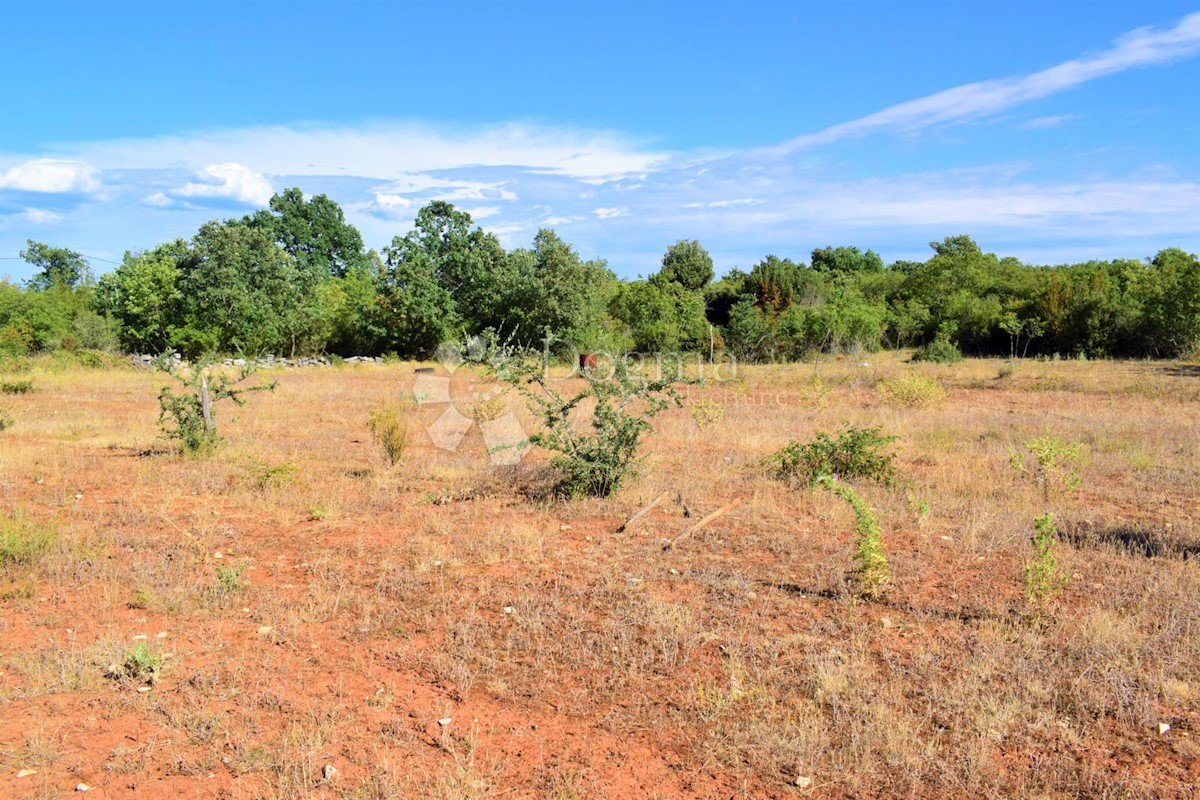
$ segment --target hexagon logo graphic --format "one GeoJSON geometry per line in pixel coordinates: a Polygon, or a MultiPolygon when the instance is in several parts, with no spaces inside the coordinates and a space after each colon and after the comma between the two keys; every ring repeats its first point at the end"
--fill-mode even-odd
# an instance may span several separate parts
{"type": "Polygon", "coordinates": [[[527,435],[519,419],[511,410],[480,421],[478,414],[469,417],[458,409],[457,403],[473,402],[476,408],[488,406],[488,401],[497,399],[503,390],[496,386],[482,392],[472,392],[467,383],[453,380],[456,372],[467,361],[481,362],[487,354],[487,343],[480,337],[470,337],[464,345],[454,342],[442,342],[435,351],[435,357],[447,374],[419,373],[414,383],[413,395],[418,405],[446,405],[444,412],[426,428],[432,442],[437,448],[453,452],[458,449],[473,426],[478,425],[492,464],[498,466],[518,464],[530,448],[527,435]]]}

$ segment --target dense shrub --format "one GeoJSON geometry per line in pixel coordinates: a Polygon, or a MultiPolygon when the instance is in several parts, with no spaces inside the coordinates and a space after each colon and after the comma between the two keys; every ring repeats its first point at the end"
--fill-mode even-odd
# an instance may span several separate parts
{"type": "Polygon", "coordinates": [[[839,478],[860,478],[890,484],[895,478],[894,455],[883,449],[897,437],[881,435],[879,427],[861,428],[847,425],[836,437],[820,431],[810,442],[792,441],[783,449],[767,458],[766,465],[777,477],[790,480],[801,480],[811,485],[823,476],[835,476],[839,478]]]}

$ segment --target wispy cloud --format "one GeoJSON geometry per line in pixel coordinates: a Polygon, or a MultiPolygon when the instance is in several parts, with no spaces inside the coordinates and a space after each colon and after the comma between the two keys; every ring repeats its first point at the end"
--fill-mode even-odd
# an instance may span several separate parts
{"type": "Polygon", "coordinates": [[[112,140],[90,143],[63,143],[53,148],[110,169],[143,169],[174,165],[197,170],[212,164],[238,162],[270,175],[334,175],[389,179],[430,172],[482,166],[517,167],[530,171],[600,181],[644,173],[667,160],[671,154],[645,149],[642,142],[611,133],[514,123],[462,130],[439,129],[425,124],[392,122],[353,127],[341,125],[269,126],[198,132],[188,135],[112,140]]]}
{"type": "Polygon", "coordinates": [[[629,212],[627,208],[619,207],[603,207],[592,210],[596,217],[602,220],[612,219],[620,217],[628,216],[629,212]]]}
{"type": "Polygon", "coordinates": [[[1110,48],[1095,54],[1070,60],[1032,74],[966,84],[892,106],[860,118],[831,126],[816,133],[799,136],[768,151],[781,155],[883,131],[910,133],[934,126],[972,121],[1076,87],[1089,81],[1136,67],[1163,63],[1200,54],[1200,16],[1199,12],[1186,16],[1173,27],[1163,30],[1140,28],[1119,37],[1110,48]]]}
{"type": "Polygon", "coordinates": [[[1043,130],[1057,127],[1080,118],[1081,115],[1069,113],[1068,114],[1052,115],[1038,117],[1030,119],[1020,124],[1018,127],[1025,130],[1043,130]]]}

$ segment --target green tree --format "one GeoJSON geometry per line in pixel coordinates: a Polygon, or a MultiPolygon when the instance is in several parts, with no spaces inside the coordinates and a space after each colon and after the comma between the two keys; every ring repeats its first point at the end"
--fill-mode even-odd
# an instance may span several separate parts
{"type": "Polygon", "coordinates": [[[293,351],[297,333],[291,317],[300,312],[300,299],[312,284],[301,276],[295,260],[277,245],[269,231],[235,220],[205,223],[193,239],[185,255],[177,261],[178,275],[177,281],[182,309],[180,323],[172,328],[172,344],[194,358],[207,352],[281,353],[293,351]]]}
{"type": "Polygon", "coordinates": [[[713,259],[697,240],[680,240],[668,248],[662,259],[662,267],[656,277],[663,281],[676,283],[686,290],[695,292],[700,291],[712,281],[714,273],[713,259]]]}
{"type": "Polygon", "coordinates": [[[384,262],[376,285],[377,299],[373,320],[381,332],[381,342],[385,348],[407,356],[428,356],[443,342],[457,336],[460,325],[453,296],[439,283],[435,260],[410,237],[395,237],[391,246],[384,249],[384,262]]]}
{"type": "Polygon", "coordinates": [[[884,271],[884,264],[880,256],[874,251],[869,249],[864,253],[854,246],[838,247],[828,246],[824,248],[814,249],[811,254],[811,268],[817,272],[838,273],[875,273],[884,271]]]}
{"type": "Polygon", "coordinates": [[[120,344],[130,351],[144,353],[162,353],[170,346],[171,327],[178,324],[182,300],[178,285],[179,271],[175,256],[168,248],[160,248],[137,256],[126,253],[122,263],[112,272],[102,276],[99,281],[95,301],[97,311],[110,316],[120,324],[120,344]]]}
{"type": "Polygon", "coordinates": [[[80,254],[66,248],[51,247],[43,243],[27,239],[27,247],[18,254],[22,259],[38,268],[38,272],[29,280],[28,285],[30,289],[41,291],[57,287],[73,288],[85,282],[90,273],[89,266],[85,258],[80,254]]]}
{"type": "Polygon", "coordinates": [[[1200,347],[1200,259],[1176,247],[1160,251],[1153,260],[1146,288],[1145,321],[1148,348],[1156,356],[1175,357],[1190,354],[1200,347]]]}
{"type": "Polygon", "coordinates": [[[267,230],[279,246],[296,260],[301,269],[311,268],[323,275],[343,276],[354,267],[365,268],[367,264],[361,236],[357,229],[346,222],[343,211],[337,203],[323,194],[314,195],[306,201],[300,188],[289,188],[273,196],[269,202],[269,210],[261,210],[245,218],[246,224],[267,230]]]}

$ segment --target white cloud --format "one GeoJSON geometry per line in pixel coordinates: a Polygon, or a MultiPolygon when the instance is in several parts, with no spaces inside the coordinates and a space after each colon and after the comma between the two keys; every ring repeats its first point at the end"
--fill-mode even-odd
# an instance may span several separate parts
{"type": "Polygon", "coordinates": [[[227,199],[250,205],[266,205],[274,193],[271,183],[261,174],[239,163],[227,162],[207,166],[196,175],[201,182],[190,182],[172,192],[176,196],[190,198],[227,199]]]}
{"type": "Polygon", "coordinates": [[[170,207],[174,202],[162,192],[155,192],[141,199],[141,204],[156,207],[163,208],[170,207]]]}
{"type": "Polygon", "coordinates": [[[34,224],[42,225],[51,224],[62,221],[65,217],[54,212],[36,208],[29,208],[25,210],[24,215],[28,220],[34,224]]]}
{"type": "Polygon", "coordinates": [[[469,214],[475,222],[476,221],[492,217],[500,213],[502,209],[496,206],[481,206],[483,207],[464,208],[460,209],[469,214]]]}
{"type": "Polygon", "coordinates": [[[13,167],[0,174],[0,188],[42,193],[92,193],[98,191],[100,187],[98,168],[92,164],[80,161],[46,158],[26,162],[13,167]]]}
{"type": "Polygon", "coordinates": [[[1021,123],[1018,127],[1027,130],[1042,130],[1057,127],[1071,121],[1078,119],[1080,115],[1074,114],[1063,114],[1059,115],[1051,115],[1033,118],[1021,123]]]}
{"type": "Polygon", "coordinates": [[[269,126],[221,130],[177,136],[117,140],[59,145],[61,149],[112,169],[160,168],[167,163],[198,169],[209,164],[231,162],[253,163],[266,174],[299,176],[334,175],[384,179],[468,167],[516,167],[535,174],[561,175],[601,182],[645,173],[668,160],[670,154],[645,149],[639,142],[611,133],[513,123],[463,130],[447,130],[416,123],[391,122],[359,127],[335,126],[269,126]]]}
{"type": "Polygon", "coordinates": [[[1075,87],[1092,80],[1136,67],[1161,63],[1193,56],[1200,52],[1200,12],[1185,17],[1172,28],[1160,31],[1139,28],[1118,38],[1111,48],[1092,55],[1070,60],[1032,74],[966,84],[892,106],[860,118],[831,126],[817,133],[802,135],[767,151],[784,154],[881,131],[914,132],[931,126],[976,120],[1027,102],[1049,96],[1075,87]]]}
{"type": "Polygon", "coordinates": [[[752,198],[740,198],[736,199],[720,200],[705,202],[693,202],[685,204],[684,208],[726,208],[747,205],[756,205],[765,202],[764,200],[752,198]]]}
{"type": "Polygon", "coordinates": [[[611,219],[621,217],[628,216],[629,212],[627,208],[619,207],[613,207],[609,208],[597,208],[592,211],[598,219],[611,219]]]}
{"type": "Polygon", "coordinates": [[[546,226],[559,226],[573,223],[581,221],[586,218],[579,216],[550,216],[543,221],[546,226]]]}

